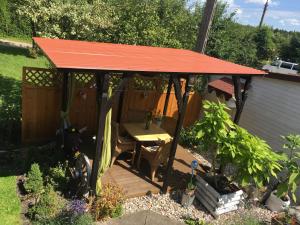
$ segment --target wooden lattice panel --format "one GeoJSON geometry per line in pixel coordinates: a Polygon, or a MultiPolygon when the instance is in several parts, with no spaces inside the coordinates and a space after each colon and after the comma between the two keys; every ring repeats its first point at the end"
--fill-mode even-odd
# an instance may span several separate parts
{"type": "Polygon", "coordinates": [[[28,84],[35,87],[53,87],[58,85],[61,81],[61,77],[57,75],[57,71],[53,69],[37,68],[28,67],[24,67],[23,70],[23,82],[24,84],[28,84]]]}
{"type": "MultiPolygon", "coordinates": [[[[109,76],[109,84],[112,88],[113,92],[116,91],[116,90],[118,87],[118,86],[120,83],[122,79],[122,74],[115,73],[111,73],[109,76]]],[[[117,91],[121,91],[119,90],[117,90],[117,91]]]]}
{"type": "Polygon", "coordinates": [[[75,77],[76,82],[76,86],[78,87],[82,87],[93,88],[97,85],[94,84],[96,84],[95,73],[87,73],[89,72],[79,73],[75,72],[70,74],[75,77]]]}

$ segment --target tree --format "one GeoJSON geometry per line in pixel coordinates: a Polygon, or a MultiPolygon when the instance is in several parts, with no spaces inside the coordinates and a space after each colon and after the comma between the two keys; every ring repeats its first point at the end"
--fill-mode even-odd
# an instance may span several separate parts
{"type": "Polygon", "coordinates": [[[107,31],[112,28],[114,16],[113,15],[113,11],[102,1],[93,1],[93,4],[90,4],[85,1],[79,1],[75,3],[71,1],[62,2],[64,1],[46,0],[24,0],[18,7],[17,11],[20,16],[30,18],[32,29],[32,34],[40,36],[56,38],[87,40],[92,40],[105,41],[107,38],[107,31]]]}
{"type": "Polygon", "coordinates": [[[300,35],[294,34],[291,38],[289,42],[281,46],[280,53],[280,57],[284,60],[294,62],[300,62],[300,35]]]}
{"type": "Polygon", "coordinates": [[[268,26],[264,26],[262,27],[257,29],[254,36],[254,41],[256,42],[257,48],[257,58],[260,60],[272,60],[274,57],[276,53],[274,39],[274,34],[271,28],[267,27],[268,26]]]}

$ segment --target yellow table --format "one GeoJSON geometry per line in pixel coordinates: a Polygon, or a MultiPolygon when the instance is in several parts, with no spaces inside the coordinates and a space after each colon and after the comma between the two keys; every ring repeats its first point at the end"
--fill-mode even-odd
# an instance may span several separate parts
{"type": "Polygon", "coordinates": [[[172,138],[166,131],[159,127],[155,124],[151,124],[149,129],[146,130],[145,127],[145,123],[124,123],[123,126],[124,128],[136,141],[141,142],[160,141],[169,142],[172,138]]]}

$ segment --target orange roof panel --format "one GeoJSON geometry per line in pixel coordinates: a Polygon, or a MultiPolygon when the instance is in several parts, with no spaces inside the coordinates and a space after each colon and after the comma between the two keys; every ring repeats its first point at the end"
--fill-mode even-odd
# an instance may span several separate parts
{"type": "Polygon", "coordinates": [[[82,41],[40,38],[35,37],[33,41],[40,47],[44,53],[55,66],[60,69],[81,69],[96,70],[119,71],[124,71],[170,73],[204,74],[251,75],[261,75],[266,74],[265,72],[211,57],[189,50],[166,48],[117,44],[93,42],[82,41]]]}

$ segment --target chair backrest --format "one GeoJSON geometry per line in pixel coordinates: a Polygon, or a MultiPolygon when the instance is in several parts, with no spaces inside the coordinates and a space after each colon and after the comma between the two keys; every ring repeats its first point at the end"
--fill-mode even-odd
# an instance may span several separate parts
{"type": "Polygon", "coordinates": [[[163,163],[164,164],[166,163],[169,157],[170,153],[171,146],[172,142],[172,139],[170,140],[166,143],[162,143],[159,148],[156,154],[154,161],[156,161],[157,164],[163,163]]]}

